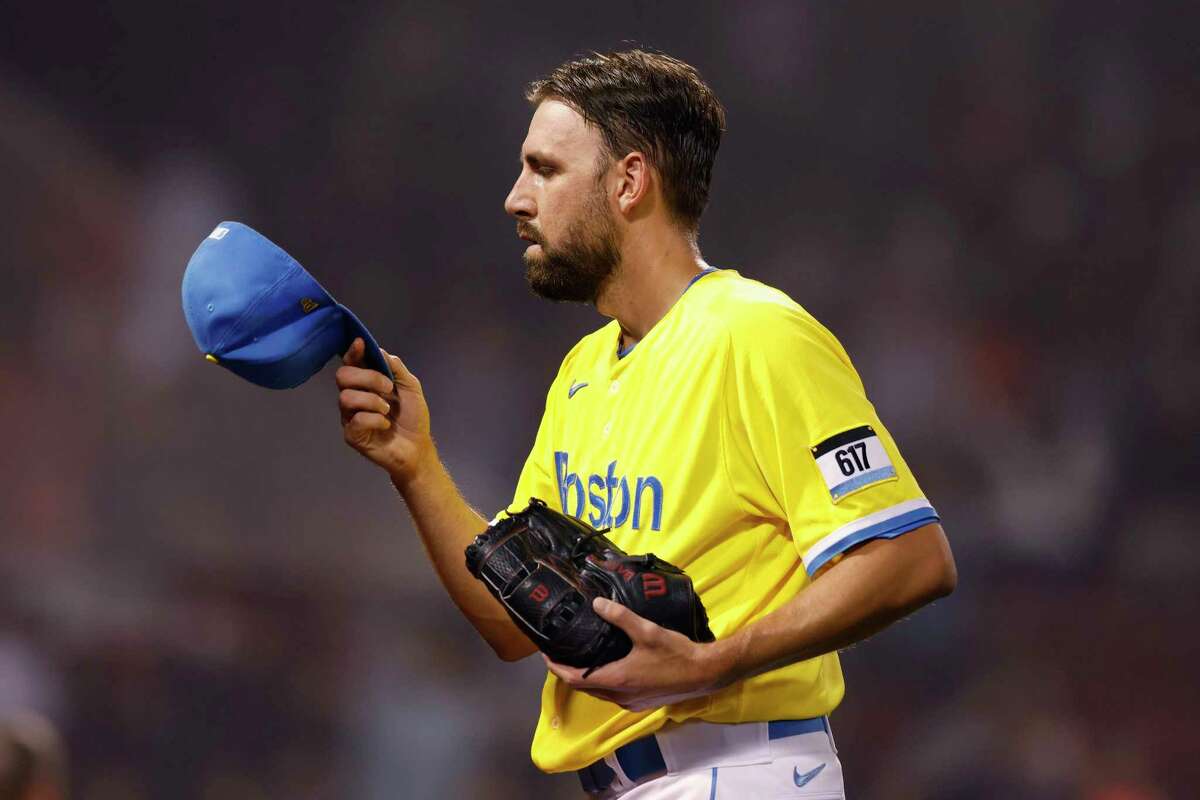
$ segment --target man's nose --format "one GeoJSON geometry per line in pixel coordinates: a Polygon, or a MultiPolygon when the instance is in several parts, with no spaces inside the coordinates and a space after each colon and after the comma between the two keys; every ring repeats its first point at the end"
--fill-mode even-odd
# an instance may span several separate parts
{"type": "Polygon", "coordinates": [[[506,213],[519,219],[533,219],[536,215],[536,207],[522,179],[523,176],[519,176],[505,200],[504,207],[506,213]]]}

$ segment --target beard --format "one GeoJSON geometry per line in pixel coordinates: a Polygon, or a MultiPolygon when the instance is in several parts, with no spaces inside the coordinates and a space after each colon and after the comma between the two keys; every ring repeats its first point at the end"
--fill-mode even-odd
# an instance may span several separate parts
{"type": "Polygon", "coordinates": [[[598,191],[589,200],[564,235],[561,242],[552,246],[538,233],[528,226],[521,226],[521,231],[535,238],[541,253],[524,253],[525,276],[533,292],[543,298],[560,302],[594,303],[606,282],[615,272],[621,258],[616,227],[609,208],[605,205],[602,193],[598,191]]]}

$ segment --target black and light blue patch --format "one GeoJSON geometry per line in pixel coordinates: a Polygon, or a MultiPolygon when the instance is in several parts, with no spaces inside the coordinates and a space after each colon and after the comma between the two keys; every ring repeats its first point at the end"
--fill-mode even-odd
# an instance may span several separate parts
{"type": "Polygon", "coordinates": [[[829,491],[832,501],[836,503],[849,494],[879,483],[898,478],[897,473],[884,446],[871,425],[863,425],[836,434],[809,448],[829,491]]]}

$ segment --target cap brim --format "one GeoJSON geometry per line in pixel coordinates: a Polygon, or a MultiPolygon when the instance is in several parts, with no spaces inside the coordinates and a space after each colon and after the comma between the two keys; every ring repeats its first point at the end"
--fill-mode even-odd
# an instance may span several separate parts
{"type": "Polygon", "coordinates": [[[364,366],[382,373],[391,380],[395,379],[389,364],[378,343],[367,328],[348,307],[339,303],[335,306],[343,313],[347,338],[346,347],[348,348],[355,338],[362,337],[365,345],[364,366]]]}
{"type": "Polygon", "coordinates": [[[277,389],[293,388],[303,383],[318,371],[331,359],[345,351],[344,314],[335,304],[317,311],[289,325],[261,336],[245,346],[217,355],[217,363],[249,381],[268,388],[277,389]]]}

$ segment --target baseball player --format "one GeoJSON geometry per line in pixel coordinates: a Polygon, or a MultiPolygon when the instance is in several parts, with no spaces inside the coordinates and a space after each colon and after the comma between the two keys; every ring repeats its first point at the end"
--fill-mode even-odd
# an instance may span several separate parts
{"type": "MultiPolygon", "coordinates": [[[[527,248],[524,258],[529,286],[543,298],[591,303],[612,321],[571,347],[548,391],[542,422],[514,493],[513,510],[537,497],[599,529],[628,553],[652,552],[686,570],[703,600],[717,641],[703,644],[653,624],[610,600],[596,600],[596,613],[627,632],[634,646],[627,656],[590,672],[550,662],[531,751],[534,763],[546,772],[577,771],[586,791],[597,797],[654,798],[844,797],[842,773],[827,719],[845,692],[837,652],[954,589],[957,571],[937,517],[870,402],[845,350],[828,330],[782,292],[702,260],[696,239],[725,118],[723,108],[693,67],[665,55],[637,50],[586,57],[563,64],[528,89],[533,116],[520,152],[521,170],[504,204],[527,248]]],[[[452,599],[502,660],[519,660],[537,651],[464,564],[464,549],[489,522],[464,501],[436,452],[419,380],[389,353],[396,383],[360,365],[364,344],[355,340],[336,376],[345,440],[388,472],[411,513],[434,568],[452,599]]]]}

